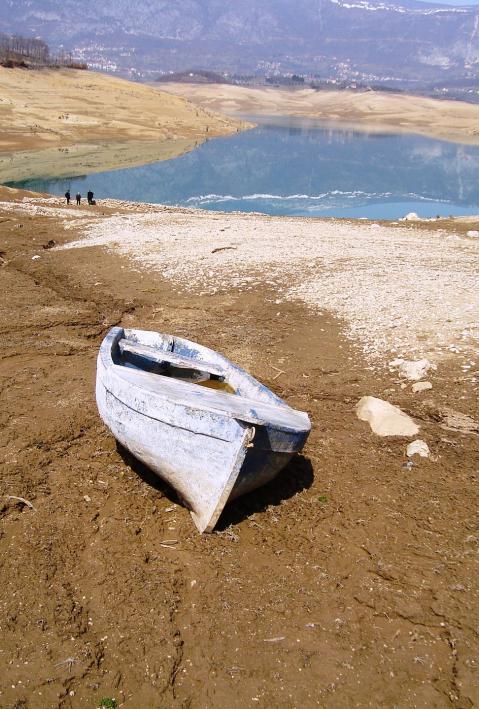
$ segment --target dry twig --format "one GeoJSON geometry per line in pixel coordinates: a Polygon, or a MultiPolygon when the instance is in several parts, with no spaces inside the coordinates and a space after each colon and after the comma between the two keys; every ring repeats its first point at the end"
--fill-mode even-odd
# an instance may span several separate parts
{"type": "Polygon", "coordinates": [[[270,367],[276,371],[278,373],[273,377],[273,381],[283,374],[286,374],[286,371],[280,369],[271,364],[270,363],[270,367]]]}
{"type": "Polygon", "coordinates": [[[176,544],[178,544],[178,540],[162,540],[164,541],[160,542],[160,546],[168,548],[174,549],[176,544]]]}
{"type": "Polygon", "coordinates": [[[13,495],[6,495],[7,499],[15,500],[21,502],[32,510],[37,511],[33,504],[29,501],[22,497],[15,496],[13,495]]]}
{"type": "Polygon", "coordinates": [[[237,250],[237,247],[233,246],[226,246],[224,247],[218,247],[212,250],[212,254],[222,251],[227,250],[237,250]]]}

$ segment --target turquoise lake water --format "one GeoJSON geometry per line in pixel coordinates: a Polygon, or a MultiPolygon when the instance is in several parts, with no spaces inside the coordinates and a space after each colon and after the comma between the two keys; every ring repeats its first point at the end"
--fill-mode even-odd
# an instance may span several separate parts
{"type": "Polygon", "coordinates": [[[229,137],[210,140],[192,152],[172,160],[134,168],[60,179],[35,179],[8,185],[61,195],[69,188],[73,196],[78,190],[85,196],[90,188],[98,201],[108,197],[119,199],[195,207],[211,210],[258,212],[277,215],[357,217],[395,219],[413,211],[422,216],[479,214],[479,147],[456,144],[412,135],[370,134],[284,119],[252,119],[263,122],[255,129],[229,137]]]}

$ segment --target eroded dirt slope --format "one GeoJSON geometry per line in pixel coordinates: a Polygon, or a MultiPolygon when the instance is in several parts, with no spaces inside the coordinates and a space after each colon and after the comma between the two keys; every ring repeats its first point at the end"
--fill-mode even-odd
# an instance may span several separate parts
{"type": "Polygon", "coordinates": [[[95,72],[66,69],[46,70],[7,69],[0,66],[0,182],[14,182],[40,176],[58,177],[89,173],[136,166],[155,161],[170,159],[192,149],[209,137],[232,134],[248,125],[195,106],[186,100],[141,84],[95,72]]]}

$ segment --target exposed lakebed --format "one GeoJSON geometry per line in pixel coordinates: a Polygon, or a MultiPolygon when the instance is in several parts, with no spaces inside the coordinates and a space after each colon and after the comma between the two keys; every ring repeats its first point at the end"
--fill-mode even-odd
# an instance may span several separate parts
{"type": "Polygon", "coordinates": [[[8,185],[62,195],[68,187],[73,195],[79,190],[84,196],[90,188],[100,200],[104,197],[224,211],[260,212],[277,215],[357,217],[396,219],[413,210],[423,217],[437,216],[479,214],[479,147],[446,142],[408,134],[367,133],[285,118],[271,119],[254,117],[259,127],[230,137],[211,140],[181,157],[140,167],[61,179],[39,178],[8,185]]]}

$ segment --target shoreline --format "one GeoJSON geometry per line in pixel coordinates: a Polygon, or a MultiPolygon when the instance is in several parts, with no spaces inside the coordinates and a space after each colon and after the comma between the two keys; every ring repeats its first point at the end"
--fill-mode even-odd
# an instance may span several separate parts
{"type": "MultiPolygon", "coordinates": [[[[271,214],[267,212],[234,210],[230,211],[207,209],[200,206],[192,206],[167,204],[159,202],[141,201],[111,197],[101,197],[100,206],[118,205],[122,207],[161,211],[197,215],[209,215],[213,220],[222,217],[257,217],[266,219],[291,220],[301,222],[351,223],[356,225],[405,226],[427,229],[446,228],[451,229],[455,225],[464,236],[467,231],[476,231],[479,226],[479,213],[463,214],[449,214],[445,216],[424,216],[411,212],[404,216],[404,209],[399,217],[368,217],[364,216],[356,217],[347,215],[343,216],[307,214],[271,214]]],[[[2,197],[2,189],[7,199],[17,194],[34,198],[40,197],[51,200],[58,206],[64,203],[64,196],[50,192],[33,190],[21,185],[12,186],[0,183],[0,202],[2,197]]],[[[64,176],[58,176],[57,180],[68,179],[72,180],[86,176],[79,174],[74,176],[68,174],[64,176]]],[[[53,179],[48,177],[31,178],[39,181],[53,179]]],[[[123,168],[110,167],[112,171],[123,168]]],[[[428,204],[428,202],[420,202],[419,204],[428,204]]],[[[137,167],[133,164],[126,167],[137,167]]]]}
{"type": "Polygon", "coordinates": [[[261,285],[264,265],[268,270],[268,284],[281,289],[283,300],[300,299],[309,307],[316,308],[321,303],[349,323],[347,331],[352,339],[359,338],[365,354],[378,362],[386,357],[428,357],[438,362],[457,348],[467,366],[473,352],[479,314],[479,296],[472,298],[479,272],[474,256],[478,253],[479,239],[466,235],[478,225],[472,217],[388,221],[319,217],[273,216],[259,213],[225,212],[105,199],[96,208],[65,206],[63,198],[0,188],[7,201],[0,204],[4,209],[11,196],[19,213],[62,218],[65,230],[73,227],[83,235],[63,248],[80,249],[101,246],[130,259],[141,269],[156,270],[172,280],[174,289],[188,286],[201,294],[225,292],[231,287],[245,289],[261,285]],[[341,292],[347,275],[353,279],[347,299],[341,292]],[[442,298],[434,300],[437,279],[441,280],[442,298]],[[394,273],[394,283],[384,283],[388,269],[394,273]],[[337,271],[330,273],[324,271],[324,263],[330,263],[337,271]],[[190,244],[191,252],[182,253],[184,239],[190,244]],[[415,334],[407,324],[414,320],[418,330],[415,334]],[[215,275],[214,285],[209,284],[208,273],[215,275]],[[411,249],[415,255],[414,263],[408,259],[411,249]],[[460,278],[455,274],[460,267],[463,271],[460,278]],[[216,256],[213,248],[219,249],[222,255],[216,256]],[[428,343],[428,349],[421,343],[424,338],[428,343]],[[316,239],[319,228],[322,240],[316,239]]]}
{"type": "Polygon", "coordinates": [[[166,92],[186,98],[202,108],[218,111],[231,117],[250,116],[272,116],[279,114],[298,120],[310,120],[331,123],[337,130],[348,129],[372,133],[411,133],[449,142],[471,145],[479,145],[479,105],[456,101],[435,99],[395,93],[336,91],[316,91],[312,89],[300,89],[252,88],[220,84],[178,84],[166,82],[160,86],[166,92]]]}
{"type": "Polygon", "coordinates": [[[212,137],[224,136],[248,129],[251,125],[196,106],[183,98],[155,90],[148,86],[93,72],[73,70],[30,70],[0,68],[0,83],[2,87],[2,99],[0,103],[0,182],[16,182],[33,177],[60,177],[67,174],[84,174],[85,167],[91,172],[135,166],[179,156],[212,137]]]}

